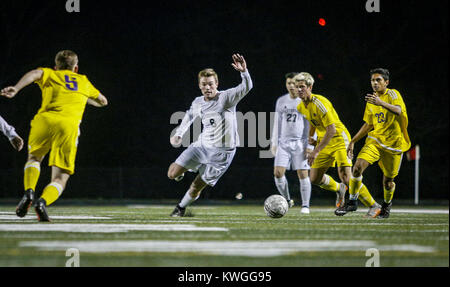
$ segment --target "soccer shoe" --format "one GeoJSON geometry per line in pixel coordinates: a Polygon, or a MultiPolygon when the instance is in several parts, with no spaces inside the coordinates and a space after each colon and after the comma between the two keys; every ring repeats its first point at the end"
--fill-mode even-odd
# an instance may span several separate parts
{"type": "Polygon", "coordinates": [[[369,209],[366,215],[364,216],[367,218],[375,218],[380,214],[381,210],[381,206],[377,203],[375,202],[369,209]]]}
{"type": "Polygon", "coordinates": [[[339,191],[336,192],[336,208],[338,208],[342,206],[344,206],[345,202],[345,195],[348,188],[347,187],[344,183],[339,183],[340,186],[339,191]]]}
{"type": "Polygon", "coordinates": [[[19,217],[23,217],[27,214],[28,210],[32,203],[34,199],[34,191],[31,189],[29,189],[25,191],[24,195],[18,204],[16,208],[16,215],[19,217]]]}
{"type": "Polygon", "coordinates": [[[34,206],[36,214],[38,218],[38,221],[43,222],[49,222],[51,221],[48,215],[46,206],[46,202],[43,198],[39,198],[36,202],[34,206]]]}
{"type": "Polygon", "coordinates": [[[292,200],[288,200],[289,209],[290,207],[291,209],[294,205],[294,200],[290,199],[292,200]]]}
{"type": "Polygon", "coordinates": [[[300,213],[303,214],[310,214],[310,210],[309,207],[304,206],[303,208],[302,206],[300,213]]]}
{"type": "Polygon", "coordinates": [[[358,205],[357,204],[357,200],[348,200],[343,206],[339,207],[335,210],[335,215],[338,216],[343,216],[349,212],[353,212],[357,210],[358,205]]]}
{"type": "Polygon", "coordinates": [[[184,177],[184,173],[179,176],[175,178],[173,179],[178,182],[182,180],[184,177]]]}
{"type": "Polygon", "coordinates": [[[388,203],[383,202],[381,206],[381,210],[378,216],[378,218],[389,218],[390,214],[390,211],[392,206],[392,202],[388,204],[388,203]]]}
{"type": "Polygon", "coordinates": [[[185,215],[186,209],[187,208],[183,208],[178,205],[177,205],[173,211],[170,216],[173,217],[183,217],[185,215]]]}

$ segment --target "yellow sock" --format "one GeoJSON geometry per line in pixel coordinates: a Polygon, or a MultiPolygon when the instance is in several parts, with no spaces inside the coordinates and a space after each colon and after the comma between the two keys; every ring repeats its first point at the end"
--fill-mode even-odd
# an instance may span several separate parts
{"type": "Polygon", "coordinates": [[[63,190],[62,186],[59,183],[53,182],[48,185],[47,185],[43,191],[41,198],[43,198],[46,202],[46,204],[47,206],[51,204],[58,199],[60,195],[61,195],[63,190]]]}
{"type": "Polygon", "coordinates": [[[349,199],[356,199],[358,198],[360,189],[362,185],[362,176],[356,178],[352,176],[351,175],[349,182],[349,199]]]}
{"type": "Polygon", "coordinates": [[[371,206],[376,202],[373,198],[369,192],[367,188],[363,183],[359,191],[359,197],[361,202],[363,202],[363,204],[370,207],[371,206]]]}
{"type": "Polygon", "coordinates": [[[25,166],[24,171],[24,186],[25,190],[31,189],[35,190],[40,174],[40,163],[36,161],[28,161],[25,166]]]}
{"type": "Polygon", "coordinates": [[[384,200],[386,203],[390,203],[392,201],[394,192],[395,191],[395,187],[396,187],[395,183],[393,183],[393,187],[389,190],[384,187],[384,200]]]}
{"type": "Polygon", "coordinates": [[[336,182],[333,178],[328,175],[325,174],[324,177],[325,178],[324,183],[320,184],[319,186],[322,188],[327,190],[336,192],[339,191],[340,186],[338,182],[336,182]]]}

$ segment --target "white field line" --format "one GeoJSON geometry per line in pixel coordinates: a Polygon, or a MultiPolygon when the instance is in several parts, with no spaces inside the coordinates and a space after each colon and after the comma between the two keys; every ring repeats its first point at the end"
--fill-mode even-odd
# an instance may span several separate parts
{"type": "Polygon", "coordinates": [[[426,246],[412,245],[379,245],[372,241],[367,241],[363,240],[359,241],[354,240],[350,241],[337,240],[331,241],[326,240],[280,241],[152,241],[134,241],[26,241],[18,243],[20,247],[32,247],[47,251],[55,251],[66,250],[69,248],[77,248],[80,252],[95,253],[126,252],[163,252],[176,253],[181,252],[231,256],[266,257],[285,255],[300,252],[321,252],[326,251],[331,252],[354,251],[359,251],[363,252],[370,248],[375,248],[381,251],[404,251],[422,253],[435,252],[434,248],[426,246]]]}
{"type": "Polygon", "coordinates": [[[212,227],[198,227],[194,225],[186,224],[164,224],[166,225],[158,224],[97,224],[92,224],[0,224],[0,231],[25,231],[27,232],[32,231],[45,232],[49,231],[70,232],[93,233],[109,233],[135,231],[228,231],[228,228],[212,227]]]}
{"type": "MultiPolygon", "coordinates": [[[[111,219],[111,217],[89,216],[75,216],[77,215],[69,216],[64,216],[54,215],[56,216],[51,216],[51,219],[59,219],[76,220],[80,220],[105,219],[111,219]]],[[[29,214],[25,217],[21,218],[16,215],[12,213],[9,215],[0,215],[0,220],[13,220],[11,221],[20,220],[37,220],[37,216],[34,214],[29,214]]]]}

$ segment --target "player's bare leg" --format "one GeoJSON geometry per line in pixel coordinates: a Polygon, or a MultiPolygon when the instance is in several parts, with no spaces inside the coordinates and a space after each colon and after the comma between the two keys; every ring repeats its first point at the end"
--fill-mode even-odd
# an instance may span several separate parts
{"type": "Polygon", "coordinates": [[[279,193],[288,201],[290,207],[294,206],[294,202],[290,197],[288,182],[285,176],[286,168],[281,166],[275,166],[274,169],[274,178],[275,184],[279,193]]]}
{"type": "Polygon", "coordinates": [[[168,174],[169,179],[171,179],[176,181],[180,181],[184,177],[184,173],[188,170],[182,166],[181,166],[176,163],[172,163],[169,167],[168,174]]]}
{"type": "Polygon", "coordinates": [[[32,154],[28,154],[27,161],[24,168],[24,187],[25,191],[23,196],[16,208],[16,214],[20,217],[24,217],[27,213],[29,208],[34,200],[35,189],[40,173],[40,166],[44,156],[36,156],[32,154]]]}
{"type": "Polygon", "coordinates": [[[201,178],[201,176],[199,173],[191,184],[189,189],[184,196],[180,202],[175,208],[171,214],[172,217],[181,217],[185,216],[186,207],[198,199],[202,191],[207,185],[201,178]]]}

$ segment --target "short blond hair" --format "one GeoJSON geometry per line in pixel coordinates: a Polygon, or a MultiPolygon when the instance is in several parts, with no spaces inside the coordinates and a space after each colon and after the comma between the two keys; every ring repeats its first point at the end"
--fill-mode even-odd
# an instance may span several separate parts
{"type": "Polygon", "coordinates": [[[215,78],[216,84],[218,81],[218,76],[216,72],[211,68],[208,68],[203,70],[198,73],[198,78],[199,82],[202,77],[209,77],[213,76],[215,78]]]}
{"type": "Polygon", "coordinates": [[[302,72],[300,73],[294,77],[294,79],[296,82],[299,81],[304,81],[307,86],[309,87],[313,86],[314,82],[314,79],[312,75],[306,72],[302,72]]]}
{"type": "Polygon", "coordinates": [[[78,57],[76,53],[70,50],[62,50],[57,53],[55,57],[55,64],[57,69],[60,70],[73,70],[74,68],[78,63],[78,57]]]}

